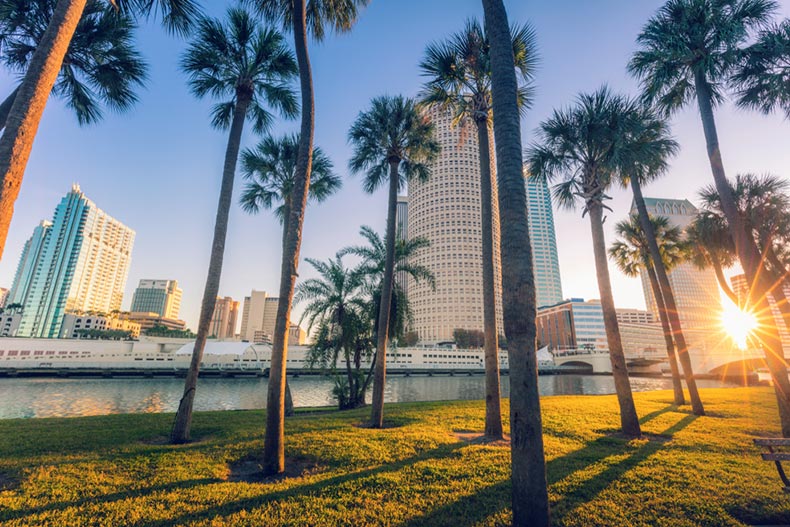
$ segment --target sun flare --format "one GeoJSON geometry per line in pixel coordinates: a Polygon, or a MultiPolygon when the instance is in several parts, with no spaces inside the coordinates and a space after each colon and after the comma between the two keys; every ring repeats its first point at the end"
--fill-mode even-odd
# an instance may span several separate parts
{"type": "Polygon", "coordinates": [[[725,303],[723,307],[721,318],[722,325],[725,331],[740,349],[745,349],[748,344],[748,338],[758,326],[757,318],[753,313],[743,310],[734,304],[730,303],[725,303]]]}

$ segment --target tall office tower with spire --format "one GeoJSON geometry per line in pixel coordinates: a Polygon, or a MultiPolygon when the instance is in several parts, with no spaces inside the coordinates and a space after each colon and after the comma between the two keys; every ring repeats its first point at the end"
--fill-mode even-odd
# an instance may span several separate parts
{"type": "MultiPolygon", "coordinates": [[[[452,117],[434,110],[429,113],[435,125],[435,135],[442,148],[440,155],[433,165],[430,179],[423,183],[416,181],[410,183],[408,207],[408,239],[422,236],[430,242],[429,246],[416,252],[411,263],[427,266],[434,273],[436,280],[436,290],[424,282],[417,283],[410,278],[408,285],[409,296],[414,320],[412,327],[422,341],[430,342],[452,340],[454,329],[483,330],[482,240],[481,225],[480,176],[477,134],[452,127],[452,117]]],[[[492,204],[493,212],[494,256],[496,309],[498,330],[502,332],[501,287],[501,269],[499,255],[499,232],[497,190],[494,184],[492,204]]]]}
{"type": "MultiPolygon", "coordinates": [[[[669,271],[668,276],[676,302],[679,316],[683,329],[709,331],[720,331],[721,298],[719,292],[718,284],[713,269],[700,270],[687,261],[669,271]]],[[[688,200],[653,198],[644,198],[650,216],[662,216],[668,218],[670,224],[684,230],[690,225],[699,210],[688,200]]],[[[654,295],[647,275],[643,271],[641,278],[647,309],[653,312],[657,320],[659,316],[654,295]]],[[[636,213],[636,207],[632,204],[631,212],[636,213]]]]}
{"type": "Polygon", "coordinates": [[[135,232],[100,209],[82,193],[78,185],[74,185],[57,206],[51,223],[43,222],[35,229],[32,237],[25,245],[14,282],[14,296],[24,306],[18,336],[56,338],[59,333],[64,314],[71,311],[91,311],[108,312],[120,309],[130,264],[135,232]]]}
{"type": "Polygon", "coordinates": [[[538,307],[554,305],[563,301],[562,287],[555,229],[550,190],[545,179],[532,178],[525,174],[529,229],[530,238],[533,256],[533,266],[536,289],[536,299],[538,307]]]}

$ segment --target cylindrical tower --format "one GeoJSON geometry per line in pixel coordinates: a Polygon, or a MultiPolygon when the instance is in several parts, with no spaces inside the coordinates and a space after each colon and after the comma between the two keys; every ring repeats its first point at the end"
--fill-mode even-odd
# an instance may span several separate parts
{"type": "MultiPolygon", "coordinates": [[[[428,283],[409,281],[408,291],[414,318],[412,329],[418,333],[421,341],[432,342],[452,340],[454,329],[483,330],[483,310],[480,176],[477,134],[472,122],[466,128],[452,126],[452,117],[433,109],[430,114],[435,126],[436,137],[442,148],[440,155],[432,167],[431,177],[427,183],[413,182],[409,185],[408,239],[421,236],[430,240],[430,246],[417,252],[412,261],[432,270],[436,278],[436,291],[428,283]]],[[[496,295],[497,329],[503,335],[501,301],[501,270],[499,252],[499,230],[497,189],[494,183],[492,196],[496,295]]],[[[495,159],[491,148],[491,160],[495,159]]]]}

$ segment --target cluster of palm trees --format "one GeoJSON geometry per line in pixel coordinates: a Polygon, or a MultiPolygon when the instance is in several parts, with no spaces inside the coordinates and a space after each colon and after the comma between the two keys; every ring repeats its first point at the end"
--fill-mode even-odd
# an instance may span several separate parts
{"type": "MultiPolygon", "coordinates": [[[[316,330],[308,361],[311,366],[318,366],[335,374],[334,394],[341,409],[356,408],[365,405],[365,398],[378,357],[375,352],[387,257],[386,242],[371,227],[363,226],[359,234],[367,241],[366,245],[347,247],[339,251],[335,257],[326,261],[305,260],[318,272],[318,276],[297,284],[294,303],[305,303],[303,317],[309,330],[316,330]],[[347,255],[358,257],[361,261],[355,268],[346,267],[342,258],[347,255]],[[337,374],[338,360],[345,369],[344,375],[337,374]],[[366,373],[362,369],[362,361],[370,362],[370,367],[366,373]]],[[[399,236],[395,244],[394,271],[398,276],[409,277],[417,282],[424,281],[433,286],[435,282],[434,274],[426,267],[409,261],[415,252],[428,246],[428,240],[418,237],[406,240],[399,236]]],[[[412,319],[409,301],[402,284],[396,281],[392,287],[387,330],[388,342],[399,341],[406,335],[408,324],[412,319]]]]}
{"type": "MultiPolygon", "coordinates": [[[[714,110],[729,89],[740,105],[769,113],[779,108],[790,114],[787,80],[789,23],[771,24],[777,5],[771,0],[669,0],[645,25],[628,69],[642,82],[642,96],[634,100],[605,88],[579,96],[574,106],[556,112],[538,128],[536,141],[522,152],[521,117],[529,107],[535,61],[534,35],[529,26],[510,26],[503,0],[483,0],[484,25],[471,21],[456,36],[427,48],[421,67],[427,81],[417,100],[398,96],[377,97],[357,118],[348,135],[353,148],[349,171],[363,176],[363,188],[369,192],[388,185],[387,233],[369,247],[346,251],[361,256],[367,273],[346,270],[340,255],[328,262],[309,261],[322,277],[295,287],[307,200],[322,201],[340,186],[329,161],[314,144],[314,91],[307,37],[319,44],[328,33],[350,31],[368,0],[245,0],[219,20],[202,16],[197,0],[0,0],[0,53],[6,65],[24,73],[20,84],[1,106],[3,132],[0,138],[0,257],[31,146],[50,92],[66,98],[82,124],[101,119],[101,105],[120,111],[135,103],[135,91],[146,79],[146,65],[134,49],[131,34],[138,17],[158,16],[168,31],[192,38],[180,64],[195,96],[216,98],[210,124],[229,132],[208,273],[192,360],[171,436],[172,442],[187,442],[199,369],[218,289],[238,158],[248,181],[241,203],[249,213],[274,207],[283,225],[280,291],[268,389],[263,468],[268,475],[284,471],[284,427],[288,323],[295,289],[324,345],[315,351],[356,364],[375,347],[371,425],[382,427],[387,340],[396,334],[402,307],[393,275],[400,264],[396,240],[395,212],[397,192],[412,179],[425,180],[440,149],[424,106],[452,114],[458,127],[474,124],[480,152],[487,401],[485,433],[492,437],[502,436],[496,356],[498,330],[493,313],[495,282],[493,256],[500,251],[504,332],[507,337],[511,379],[510,422],[514,525],[548,525],[549,513],[536,364],[535,290],[524,183],[524,154],[530,176],[555,180],[554,195],[562,206],[581,204],[590,221],[601,300],[624,434],[640,436],[612,299],[603,222],[611,186],[631,186],[638,214],[619,231],[626,242],[618,249],[631,270],[642,267],[651,272],[670,351],[676,351],[694,413],[703,413],[667,272],[677,258],[670,242],[678,234],[648,215],[640,187],[665,173],[679,145],[672,139],[666,118],[697,99],[715,184],[695,232],[709,240],[699,258],[705,265],[726,266],[733,252],[744,269],[756,312],[770,313],[770,297],[780,305],[786,321],[790,321],[790,310],[780,286],[788,281],[785,224],[765,225],[761,215],[784,210],[783,189],[763,193],[763,200],[740,199],[738,183],[727,180],[716,133],[714,110]],[[300,133],[282,138],[264,137],[256,148],[240,153],[242,133],[248,120],[256,133],[265,135],[277,117],[288,119],[301,115],[300,133]],[[497,248],[492,227],[497,208],[502,236],[497,248]],[[280,32],[265,21],[293,34],[293,53],[280,32]],[[354,329],[364,310],[368,322],[354,329]],[[362,288],[369,290],[366,302],[359,301],[362,288]],[[661,249],[656,233],[670,244],[661,249]],[[299,98],[291,86],[298,76],[299,98]]],[[[784,434],[790,437],[790,387],[775,321],[764,315],[759,335],[773,376],[784,434]]],[[[371,375],[347,377],[349,400],[363,396],[371,375]]],[[[677,373],[676,402],[685,398],[677,373]]]]}

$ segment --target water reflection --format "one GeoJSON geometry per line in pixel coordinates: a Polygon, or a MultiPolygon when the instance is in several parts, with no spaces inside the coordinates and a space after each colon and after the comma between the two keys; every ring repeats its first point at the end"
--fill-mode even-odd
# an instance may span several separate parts
{"type": "MultiPolygon", "coordinates": [[[[183,389],[183,380],[170,378],[156,379],[55,379],[43,378],[21,379],[0,379],[0,418],[63,417],[128,413],[175,412],[183,389]]],[[[409,377],[389,376],[384,399],[390,402],[449,400],[472,400],[484,398],[484,376],[415,376],[409,377]]],[[[259,409],[265,406],[267,380],[254,378],[232,379],[208,379],[200,379],[195,401],[195,410],[259,409]]],[[[539,376],[539,390],[542,395],[614,393],[614,382],[611,376],[573,375],[539,376]]],[[[296,407],[329,406],[335,404],[331,396],[332,382],[331,378],[303,376],[289,379],[296,407]]],[[[631,378],[632,390],[637,391],[671,389],[671,380],[667,378],[637,378],[631,378]]],[[[697,386],[704,387],[734,386],[720,381],[700,380],[697,386]]],[[[502,377],[502,396],[509,396],[509,376],[502,377]]]]}

